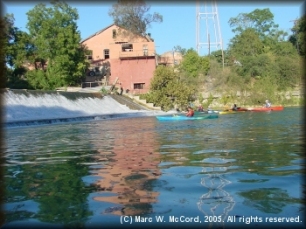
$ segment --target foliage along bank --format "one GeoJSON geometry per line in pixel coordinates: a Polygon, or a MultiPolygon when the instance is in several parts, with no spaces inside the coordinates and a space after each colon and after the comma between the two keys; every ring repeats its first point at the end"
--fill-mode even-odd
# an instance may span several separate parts
{"type": "Polygon", "coordinates": [[[79,17],[77,10],[69,6],[67,3],[55,1],[51,3],[51,7],[47,7],[44,3],[40,3],[27,13],[28,17],[28,21],[27,26],[29,33],[24,32],[14,26],[14,16],[11,14],[5,15],[4,20],[5,25],[4,30],[5,37],[4,44],[6,68],[6,79],[8,87],[51,90],[58,87],[74,85],[80,82],[89,63],[86,60],[84,47],[80,46],[81,37],[80,33],[77,29],[77,21],[79,17]]]}
{"type": "Polygon", "coordinates": [[[278,29],[278,25],[273,22],[274,15],[267,9],[257,9],[249,13],[242,13],[235,17],[230,19],[229,23],[232,28],[235,35],[231,40],[228,49],[224,51],[224,69],[223,67],[221,50],[213,52],[209,56],[203,57],[198,56],[196,52],[191,49],[183,53],[183,62],[172,70],[168,70],[164,67],[158,67],[152,80],[151,91],[149,94],[141,96],[144,98],[165,110],[176,108],[185,109],[188,104],[196,102],[201,103],[205,107],[209,106],[216,99],[213,95],[207,99],[203,99],[203,92],[209,92],[213,94],[222,94],[218,102],[219,104],[236,103],[254,105],[260,105],[267,99],[271,100],[275,104],[304,104],[304,98],[296,99],[284,95],[286,91],[303,90],[302,86],[305,75],[303,68],[305,61],[305,45],[301,37],[305,37],[305,16],[300,18],[295,24],[290,35],[285,31],[278,29]],[[159,92],[156,91],[155,82],[167,77],[168,72],[175,72],[171,80],[167,80],[158,87],[159,92]],[[174,87],[175,82],[180,82],[180,86],[174,87]],[[241,94],[237,97],[237,92],[241,94]]]}

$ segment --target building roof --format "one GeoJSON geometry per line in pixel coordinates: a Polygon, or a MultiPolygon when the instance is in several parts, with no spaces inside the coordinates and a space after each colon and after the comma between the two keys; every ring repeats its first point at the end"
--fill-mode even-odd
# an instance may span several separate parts
{"type": "MultiPolygon", "coordinates": [[[[101,33],[111,27],[115,25],[114,23],[102,29],[86,38],[80,41],[80,43],[82,43],[91,38],[101,33]]],[[[151,42],[154,41],[151,37],[147,35],[143,36],[139,35],[142,37],[146,39],[151,42]]],[[[122,28],[119,26],[118,26],[118,27],[122,28]]]]}
{"type": "Polygon", "coordinates": [[[95,36],[101,33],[107,29],[113,26],[114,25],[116,24],[112,24],[102,29],[95,33],[84,39],[79,42],[82,43],[87,40],[90,39],[90,38],[95,36]]]}
{"type": "Polygon", "coordinates": [[[171,56],[176,55],[174,56],[182,58],[182,56],[181,52],[175,51],[168,51],[164,53],[159,56],[165,57],[166,56],[171,56]]]}

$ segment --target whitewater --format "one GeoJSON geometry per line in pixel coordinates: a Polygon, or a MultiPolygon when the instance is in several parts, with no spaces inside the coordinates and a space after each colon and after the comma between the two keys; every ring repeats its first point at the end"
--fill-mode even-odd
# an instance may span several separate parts
{"type": "Polygon", "coordinates": [[[3,121],[5,124],[16,125],[16,124],[20,125],[41,124],[46,123],[44,124],[66,121],[81,121],[94,119],[117,118],[128,117],[151,116],[165,114],[167,113],[162,111],[140,110],[132,110],[128,107],[119,103],[111,97],[107,96],[100,98],[92,96],[88,93],[88,97],[84,96],[80,96],[75,99],[68,98],[60,93],[43,93],[37,94],[29,92],[17,93],[8,89],[3,95],[3,121]]]}

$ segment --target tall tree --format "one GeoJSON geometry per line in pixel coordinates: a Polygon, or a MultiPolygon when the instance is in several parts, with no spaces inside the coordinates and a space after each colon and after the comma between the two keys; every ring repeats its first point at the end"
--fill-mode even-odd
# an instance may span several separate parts
{"type": "Polygon", "coordinates": [[[230,43],[229,48],[231,51],[232,56],[235,56],[236,58],[240,58],[244,56],[253,56],[257,55],[261,53],[263,48],[263,43],[260,39],[259,35],[254,29],[250,28],[248,28],[237,35],[231,39],[230,43]]]}
{"type": "Polygon", "coordinates": [[[291,29],[293,33],[294,34],[290,36],[289,41],[295,46],[298,51],[299,54],[303,56],[305,56],[306,50],[306,46],[305,42],[306,36],[306,17],[304,14],[304,16],[300,18],[297,20],[295,20],[294,27],[291,29]]]}
{"type": "Polygon", "coordinates": [[[33,47],[31,43],[31,39],[27,33],[22,31],[18,28],[13,25],[15,20],[13,14],[6,14],[3,18],[4,27],[3,28],[3,49],[5,54],[4,58],[6,69],[6,86],[12,88],[23,88],[28,87],[27,83],[24,79],[24,75],[26,71],[24,66],[25,62],[24,60],[30,58],[33,47]]]}
{"type": "Polygon", "coordinates": [[[3,33],[5,37],[4,41],[5,57],[5,61],[7,65],[13,68],[17,68],[20,63],[20,60],[25,53],[28,49],[27,44],[29,41],[28,33],[27,35],[25,32],[19,30],[18,28],[14,26],[14,20],[15,22],[14,15],[12,14],[6,14],[3,19],[4,21],[4,28],[3,33]]]}
{"type": "Polygon", "coordinates": [[[240,34],[250,29],[255,31],[258,35],[260,39],[264,44],[267,48],[271,48],[276,42],[280,41],[284,41],[288,33],[282,30],[278,29],[279,25],[274,23],[274,16],[267,7],[266,9],[256,9],[249,13],[241,13],[236,17],[230,18],[229,23],[232,28],[232,31],[237,34],[240,34]]]}
{"type": "Polygon", "coordinates": [[[27,27],[37,54],[36,61],[40,62],[42,69],[37,69],[36,72],[29,72],[28,76],[30,81],[34,84],[36,88],[51,89],[62,86],[66,86],[77,83],[83,75],[87,67],[85,59],[85,49],[79,45],[81,38],[80,33],[77,29],[77,21],[79,17],[76,9],[69,6],[66,2],[55,1],[51,3],[51,8],[42,3],[38,4],[31,10],[27,13],[28,17],[27,27]]]}
{"type": "Polygon", "coordinates": [[[115,24],[128,30],[136,34],[141,35],[145,35],[149,26],[150,26],[152,22],[162,22],[163,18],[160,14],[155,12],[152,14],[148,13],[151,7],[147,5],[144,0],[118,0],[118,2],[113,5],[108,14],[113,18],[115,24]]]}
{"type": "Polygon", "coordinates": [[[252,81],[250,82],[258,81],[267,82],[268,78],[277,83],[277,88],[282,90],[287,87],[291,87],[297,84],[300,74],[298,68],[299,64],[299,60],[297,52],[292,44],[285,40],[287,33],[278,29],[278,25],[273,22],[273,14],[267,9],[261,10],[257,9],[248,14],[242,13],[237,16],[239,17],[231,18],[229,22],[236,34],[231,40],[229,46],[229,53],[233,64],[233,68],[239,76],[242,76],[246,82],[252,81]]]}
{"type": "Polygon", "coordinates": [[[230,27],[233,27],[232,31],[236,33],[240,33],[245,30],[251,28],[255,30],[258,34],[262,35],[273,32],[274,30],[278,28],[278,25],[274,23],[273,18],[274,20],[274,15],[272,14],[268,8],[264,9],[256,9],[253,11],[249,13],[241,13],[236,17],[232,18],[231,17],[229,21],[230,27]]]}

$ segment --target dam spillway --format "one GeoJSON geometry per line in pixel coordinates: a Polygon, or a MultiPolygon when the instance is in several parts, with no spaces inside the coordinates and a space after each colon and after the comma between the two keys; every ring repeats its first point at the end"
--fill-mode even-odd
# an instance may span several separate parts
{"type": "Polygon", "coordinates": [[[52,91],[41,91],[19,90],[5,90],[2,94],[2,122],[6,125],[15,126],[35,124],[46,124],[71,121],[80,121],[96,119],[101,119],[113,117],[122,117],[150,115],[154,115],[155,112],[142,110],[138,111],[132,110],[128,107],[119,103],[109,96],[103,96],[99,93],[62,92],[52,91]]]}

